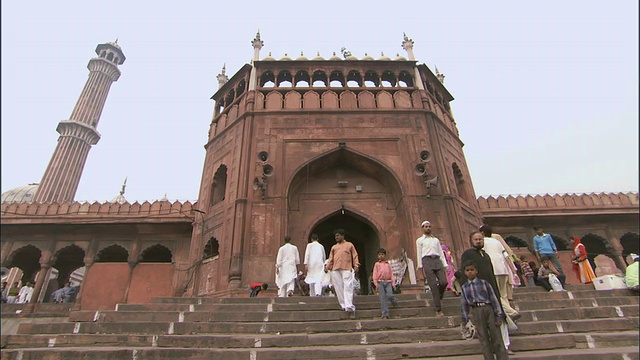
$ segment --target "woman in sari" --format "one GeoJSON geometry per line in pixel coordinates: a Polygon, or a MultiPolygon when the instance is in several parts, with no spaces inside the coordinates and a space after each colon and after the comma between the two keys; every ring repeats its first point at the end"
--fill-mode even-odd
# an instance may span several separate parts
{"type": "Polygon", "coordinates": [[[451,254],[451,252],[445,244],[441,244],[441,246],[446,262],[448,266],[446,271],[447,285],[447,290],[453,291],[453,286],[454,274],[456,270],[455,267],[453,258],[451,254]]]}
{"type": "Polygon", "coordinates": [[[596,277],[594,272],[587,258],[587,253],[586,248],[578,236],[573,236],[573,250],[574,256],[572,259],[572,264],[573,269],[581,283],[586,284],[592,283],[594,278],[596,277]]]}

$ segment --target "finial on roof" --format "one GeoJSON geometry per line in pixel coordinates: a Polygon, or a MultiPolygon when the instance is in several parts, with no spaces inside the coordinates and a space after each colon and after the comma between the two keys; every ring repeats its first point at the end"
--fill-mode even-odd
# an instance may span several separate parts
{"type": "Polygon", "coordinates": [[[162,198],[158,201],[164,202],[168,201],[167,194],[168,193],[165,193],[163,198],[162,198]]]}
{"type": "Polygon", "coordinates": [[[220,88],[225,84],[228,82],[229,78],[226,74],[226,63],[225,63],[222,68],[222,70],[220,74],[218,74],[216,78],[219,84],[219,88],[220,88]]]}
{"type": "Polygon", "coordinates": [[[126,177],[122,186],[120,193],[120,195],[124,195],[126,186],[126,184],[128,177],[126,177]]]}
{"type": "Polygon", "coordinates": [[[256,49],[260,49],[263,47],[264,43],[261,39],[259,29],[255,37],[252,42],[252,46],[256,49]]]}
{"type": "Polygon", "coordinates": [[[110,201],[110,203],[114,203],[123,204],[127,202],[126,198],[124,196],[126,186],[127,178],[125,178],[125,179],[120,192],[119,193],[115,198],[110,201]]]}
{"type": "Polygon", "coordinates": [[[341,53],[342,53],[344,58],[346,58],[352,55],[352,53],[350,51],[346,50],[346,47],[341,47],[341,53]]]}
{"type": "Polygon", "coordinates": [[[434,65],[436,73],[436,76],[441,83],[444,84],[445,75],[439,72],[437,65],[434,65]]]}
{"type": "Polygon", "coordinates": [[[119,38],[116,38],[115,42],[117,45],[118,41],[119,38]]]}
{"type": "Polygon", "coordinates": [[[409,57],[409,60],[415,60],[415,55],[414,57],[413,51],[414,41],[407,36],[406,33],[403,33],[403,38],[402,47],[407,53],[409,57]]]}

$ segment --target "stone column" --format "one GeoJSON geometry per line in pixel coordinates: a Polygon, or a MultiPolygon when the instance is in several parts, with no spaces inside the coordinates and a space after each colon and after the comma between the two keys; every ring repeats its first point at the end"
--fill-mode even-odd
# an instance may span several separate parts
{"type": "Polygon", "coordinates": [[[127,285],[123,299],[123,302],[126,303],[128,299],[128,296],[130,288],[134,270],[139,261],[135,260],[129,260],[128,263],[130,270],[127,285]]]}
{"type": "Polygon", "coordinates": [[[94,260],[93,256],[89,257],[85,257],[84,259],[85,271],[85,278],[80,286],[80,290],[77,295],[76,298],[75,302],[73,305],[71,310],[72,310],[76,311],[81,309],[81,303],[82,295],[83,293],[85,288],[84,283],[86,281],[86,277],[89,273],[90,269],[94,262],[94,260]]]}
{"type": "Polygon", "coordinates": [[[45,282],[49,275],[49,271],[52,265],[49,261],[45,261],[40,263],[40,270],[38,273],[32,296],[30,302],[35,303],[39,297],[43,286],[45,282]]]}

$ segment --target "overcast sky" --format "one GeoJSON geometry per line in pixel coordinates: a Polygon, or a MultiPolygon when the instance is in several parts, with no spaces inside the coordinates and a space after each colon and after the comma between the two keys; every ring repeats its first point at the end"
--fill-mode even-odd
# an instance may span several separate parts
{"type": "Polygon", "coordinates": [[[161,199],[166,194],[170,200],[197,200],[205,152],[204,147],[214,106],[211,96],[218,88],[216,77],[224,64],[230,77],[253,57],[251,42],[259,28],[264,44],[260,55],[299,57],[301,50],[309,59],[319,53],[327,58],[344,46],[357,57],[402,54],[403,31],[414,40],[417,61],[446,74],[445,85],[456,99],[451,103],[477,195],[613,192],[638,191],[638,29],[638,1],[404,1],[276,1],[213,2],[208,1],[154,2],[124,1],[1,1],[2,119],[1,192],[40,181],[57,143],[57,122],[68,119],[88,76],[87,64],[98,44],[118,39],[126,58],[120,79],[112,85],[98,128],[103,138],[91,149],[75,200],[106,201],[116,197],[126,176],[128,180],[125,196],[130,202],[161,199]]]}

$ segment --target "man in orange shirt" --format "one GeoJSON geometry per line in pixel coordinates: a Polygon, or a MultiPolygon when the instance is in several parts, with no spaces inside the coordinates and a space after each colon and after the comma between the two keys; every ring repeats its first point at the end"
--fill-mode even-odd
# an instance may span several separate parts
{"type": "Polygon", "coordinates": [[[355,307],[353,304],[353,290],[354,274],[357,273],[359,267],[358,254],[353,244],[345,240],[345,231],[341,229],[334,230],[334,236],[336,243],[331,249],[327,265],[325,265],[325,271],[331,271],[331,277],[333,286],[342,309],[350,313],[350,317],[355,317],[355,307]]]}

